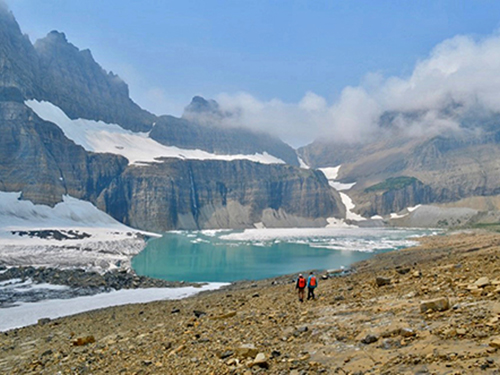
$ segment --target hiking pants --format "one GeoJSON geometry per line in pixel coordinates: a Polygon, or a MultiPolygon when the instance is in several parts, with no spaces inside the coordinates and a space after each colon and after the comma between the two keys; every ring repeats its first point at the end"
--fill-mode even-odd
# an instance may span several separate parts
{"type": "Polygon", "coordinates": [[[308,294],[307,298],[308,300],[312,298],[312,299],[316,299],[315,298],[314,292],[315,288],[312,288],[308,287],[308,294]]]}

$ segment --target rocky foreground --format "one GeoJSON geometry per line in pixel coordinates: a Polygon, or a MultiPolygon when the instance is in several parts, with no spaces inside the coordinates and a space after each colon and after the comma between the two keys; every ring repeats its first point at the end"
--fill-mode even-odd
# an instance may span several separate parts
{"type": "Polygon", "coordinates": [[[0,334],[0,373],[73,374],[317,374],[500,374],[500,233],[462,233],[422,239],[420,247],[380,255],[371,260],[357,264],[355,273],[320,281],[316,300],[299,303],[289,278],[235,284],[226,289],[179,301],[168,301],[110,308],[51,321],[43,320],[37,325],[0,334]]]}

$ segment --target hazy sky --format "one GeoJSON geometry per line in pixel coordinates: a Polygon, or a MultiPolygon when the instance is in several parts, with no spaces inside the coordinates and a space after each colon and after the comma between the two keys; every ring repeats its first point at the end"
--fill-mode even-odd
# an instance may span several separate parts
{"type": "MultiPolygon", "coordinates": [[[[311,140],[326,129],[341,132],[347,141],[360,134],[349,132],[353,127],[361,132],[369,130],[368,123],[404,92],[412,103],[416,99],[407,93],[412,84],[422,82],[414,74],[426,75],[425,67],[434,66],[435,59],[461,59],[464,48],[473,54],[488,47],[483,58],[489,58],[496,49],[500,22],[500,2],[484,0],[464,1],[413,1],[391,1],[251,0],[216,1],[104,0],[6,0],[23,30],[34,41],[53,29],[65,32],[69,41],[81,49],[89,48],[102,67],[118,74],[129,84],[132,98],[142,106],[155,113],[180,115],[194,94],[217,99],[227,107],[244,107],[242,123],[258,128],[271,129],[296,146],[311,140]],[[456,35],[467,36],[457,41],[456,35]]],[[[420,86],[423,93],[431,86],[420,86]]],[[[426,76],[426,84],[435,79],[426,76]]]]}

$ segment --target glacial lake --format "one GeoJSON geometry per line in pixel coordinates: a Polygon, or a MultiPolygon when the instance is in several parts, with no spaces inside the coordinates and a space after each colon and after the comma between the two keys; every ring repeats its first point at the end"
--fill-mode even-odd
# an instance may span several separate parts
{"type": "Polygon", "coordinates": [[[240,280],[256,280],[313,269],[326,270],[348,267],[353,263],[370,258],[377,253],[396,250],[415,245],[415,238],[436,233],[431,230],[372,228],[294,228],[292,229],[250,229],[242,231],[227,230],[213,231],[182,231],[165,233],[162,237],[149,240],[144,250],[132,259],[132,266],[137,274],[173,281],[210,282],[230,282],[240,280]]]}

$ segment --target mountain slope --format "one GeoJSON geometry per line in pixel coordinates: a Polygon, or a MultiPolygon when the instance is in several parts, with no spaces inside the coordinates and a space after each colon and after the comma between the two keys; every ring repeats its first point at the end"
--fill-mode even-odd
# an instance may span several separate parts
{"type": "MultiPolygon", "coordinates": [[[[358,212],[366,216],[379,215],[387,215],[418,204],[445,204],[459,203],[466,199],[470,202],[472,197],[488,197],[500,195],[500,122],[497,115],[492,114],[471,125],[470,121],[462,119],[458,130],[420,136],[410,136],[401,132],[392,131],[369,143],[352,145],[341,145],[318,141],[298,151],[302,157],[312,165],[329,166],[342,165],[339,172],[339,180],[346,182],[357,182],[348,194],[355,200],[358,212]],[[409,183],[401,185],[392,182],[405,180],[409,183]]],[[[473,203],[467,207],[476,208],[473,203]]]]}
{"type": "Polygon", "coordinates": [[[20,198],[39,204],[54,206],[66,195],[91,202],[120,221],[147,230],[248,227],[260,222],[270,226],[325,225],[328,217],[342,217],[344,210],[338,194],[329,187],[328,182],[321,173],[299,168],[295,151],[279,140],[268,135],[226,126],[231,114],[217,114],[217,103],[199,98],[192,100],[200,106],[190,105],[182,119],[165,116],[158,117],[143,110],[130,99],[127,85],[116,76],[103,70],[87,50],[81,51],[66,40],[64,33],[52,32],[33,46],[22,34],[12,14],[0,6],[0,75],[2,79],[0,87],[0,190],[6,192],[21,192],[20,198]],[[186,113],[206,114],[205,101],[212,109],[210,122],[191,117],[186,113]]]}

